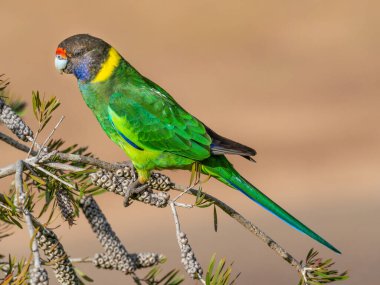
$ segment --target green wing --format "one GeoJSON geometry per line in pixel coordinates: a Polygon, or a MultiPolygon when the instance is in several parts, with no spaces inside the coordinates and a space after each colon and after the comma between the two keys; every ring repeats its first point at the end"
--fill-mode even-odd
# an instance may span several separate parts
{"type": "Polygon", "coordinates": [[[141,149],[147,149],[170,152],[185,157],[195,160],[202,160],[210,156],[210,151],[211,139],[207,133],[203,124],[177,104],[172,97],[161,88],[146,78],[138,82],[134,82],[127,84],[123,84],[122,88],[118,88],[120,92],[114,93],[110,98],[109,109],[109,117],[114,127],[123,138],[141,149]]]}

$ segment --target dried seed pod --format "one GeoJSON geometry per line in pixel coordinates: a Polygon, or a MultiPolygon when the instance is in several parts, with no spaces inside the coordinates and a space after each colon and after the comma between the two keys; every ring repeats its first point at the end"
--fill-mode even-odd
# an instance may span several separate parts
{"type": "MultiPolygon", "coordinates": [[[[130,166],[127,166],[116,170],[113,172],[102,169],[90,175],[93,184],[101,187],[122,196],[125,196],[125,192],[127,191],[128,187],[132,182],[136,181],[136,177],[135,173],[130,166]]],[[[149,188],[145,191],[141,193],[137,194],[131,195],[130,200],[130,204],[133,199],[159,208],[166,207],[168,203],[170,197],[167,193],[163,192],[154,193],[152,190],[153,189],[161,191],[167,191],[171,189],[172,185],[170,179],[166,176],[162,174],[158,173],[152,173],[152,175],[148,182],[149,188]]]]}
{"type": "Polygon", "coordinates": [[[2,98],[0,98],[0,122],[4,123],[6,127],[10,130],[20,139],[26,142],[33,138],[33,133],[31,129],[27,126],[20,116],[15,113],[11,108],[11,107],[6,104],[2,98]]]}
{"type": "Polygon", "coordinates": [[[152,187],[150,188],[161,191],[167,191],[171,189],[173,184],[168,176],[167,176],[163,174],[154,172],[153,174],[152,172],[150,179],[148,180],[148,184],[152,187]]]}
{"type": "Polygon", "coordinates": [[[130,273],[135,271],[137,269],[135,260],[131,258],[127,251],[118,238],[103,214],[96,202],[91,196],[83,198],[80,202],[81,207],[88,221],[101,244],[105,251],[105,254],[109,257],[105,258],[103,253],[100,257],[104,260],[109,260],[110,257],[114,257],[112,259],[117,265],[115,269],[121,270],[126,273],[130,273]],[[123,256],[126,256],[125,262],[121,262],[123,256]]]}
{"type": "Polygon", "coordinates": [[[46,257],[49,262],[50,262],[58,282],[65,285],[74,285],[81,284],[68,257],[62,245],[59,241],[57,237],[54,232],[46,228],[41,227],[36,235],[36,239],[40,248],[43,250],[46,257]]]}
{"type": "Polygon", "coordinates": [[[116,264],[113,262],[112,261],[112,260],[107,254],[103,253],[99,254],[96,254],[93,259],[93,263],[96,267],[106,269],[114,269],[116,264]]]}
{"type": "Polygon", "coordinates": [[[111,192],[124,196],[123,187],[129,186],[135,179],[129,167],[125,167],[119,169],[114,172],[109,171],[102,169],[90,175],[91,180],[94,185],[99,186],[111,192]]]}
{"type": "Polygon", "coordinates": [[[80,202],[81,207],[89,223],[105,251],[106,253],[96,254],[93,259],[95,266],[106,269],[115,269],[123,272],[127,274],[134,272],[139,268],[152,266],[158,264],[163,258],[164,256],[153,253],[129,254],[128,252],[112,229],[101,210],[92,196],[82,198],[80,202]]]}
{"type": "Polygon", "coordinates": [[[180,232],[178,235],[178,240],[181,252],[181,257],[182,257],[181,261],[183,264],[186,271],[192,279],[198,279],[202,276],[203,272],[203,270],[200,264],[197,260],[193,251],[192,250],[190,245],[189,245],[187,236],[184,232],[180,232]]]}
{"type": "Polygon", "coordinates": [[[156,265],[166,258],[162,255],[161,255],[154,253],[139,253],[136,255],[137,259],[137,267],[139,268],[143,268],[150,267],[156,265]]]}
{"type": "Polygon", "coordinates": [[[30,271],[30,275],[29,284],[32,285],[47,285],[49,284],[49,280],[47,270],[41,267],[39,268],[32,268],[30,271]]]}
{"type": "Polygon", "coordinates": [[[66,189],[60,188],[56,193],[57,203],[59,207],[62,216],[64,220],[68,222],[70,226],[74,224],[74,219],[75,215],[73,206],[70,199],[68,191],[66,189]]]}
{"type": "Polygon", "coordinates": [[[137,195],[133,195],[132,198],[147,204],[161,208],[167,206],[170,198],[169,194],[165,192],[161,192],[155,193],[148,190],[145,191],[137,195]]]}

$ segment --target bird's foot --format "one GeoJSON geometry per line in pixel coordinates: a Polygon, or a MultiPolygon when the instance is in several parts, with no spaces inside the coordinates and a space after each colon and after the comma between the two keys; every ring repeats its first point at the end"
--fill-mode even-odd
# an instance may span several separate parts
{"type": "Polygon", "coordinates": [[[136,194],[138,194],[146,190],[149,186],[147,183],[142,184],[139,180],[137,180],[135,181],[129,185],[124,193],[125,193],[124,200],[124,207],[128,207],[130,204],[130,199],[131,195],[136,194]]]}

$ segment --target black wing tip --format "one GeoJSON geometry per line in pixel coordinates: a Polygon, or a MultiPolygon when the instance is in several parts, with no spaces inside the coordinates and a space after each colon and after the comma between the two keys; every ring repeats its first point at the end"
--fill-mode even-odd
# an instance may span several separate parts
{"type": "Polygon", "coordinates": [[[252,157],[247,155],[243,155],[242,157],[252,162],[256,163],[256,160],[252,158],[252,157]]]}

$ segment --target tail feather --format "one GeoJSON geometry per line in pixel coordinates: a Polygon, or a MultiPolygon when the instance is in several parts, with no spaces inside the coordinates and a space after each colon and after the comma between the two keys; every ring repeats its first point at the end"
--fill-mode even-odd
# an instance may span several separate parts
{"type": "Polygon", "coordinates": [[[303,233],[304,233],[337,253],[341,253],[340,251],[316,233],[294,217],[246,180],[237,172],[224,156],[220,155],[216,156],[213,156],[202,162],[202,171],[206,174],[210,175],[229,186],[240,191],[254,201],[296,229],[303,233]]]}
{"type": "Polygon", "coordinates": [[[212,138],[212,143],[210,147],[211,153],[215,155],[222,155],[226,154],[239,155],[250,161],[255,162],[255,160],[251,157],[256,155],[256,151],[254,149],[224,137],[216,133],[205,125],[206,130],[208,135],[212,138]]]}

